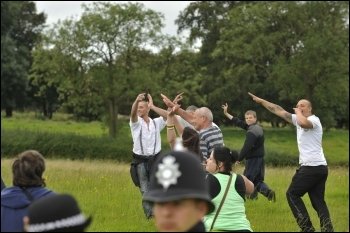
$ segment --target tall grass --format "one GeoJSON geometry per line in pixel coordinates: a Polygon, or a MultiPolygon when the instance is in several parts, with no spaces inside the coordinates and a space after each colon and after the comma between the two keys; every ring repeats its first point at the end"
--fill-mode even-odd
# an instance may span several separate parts
{"type": "MultiPolygon", "coordinates": [[[[87,160],[83,161],[59,160],[53,160],[49,159],[47,162],[47,168],[45,175],[47,182],[47,187],[59,193],[71,193],[77,198],[84,213],[93,216],[93,221],[88,231],[98,231],[102,232],[111,231],[144,231],[149,232],[156,231],[153,220],[149,221],[145,219],[141,205],[141,195],[138,189],[132,184],[129,174],[129,165],[111,161],[87,160]]],[[[254,231],[281,231],[285,232],[290,231],[299,231],[288,205],[285,197],[285,193],[296,169],[290,167],[278,168],[267,167],[266,172],[266,181],[268,185],[276,191],[277,199],[276,203],[268,202],[265,197],[259,195],[258,201],[246,201],[246,212],[254,231]]],[[[334,226],[336,231],[349,231],[349,169],[343,167],[339,168],[331,167],[329,170],[329,175],[326,188],[326,199],[331,215],[334,226]]],[[[12,163],[12,159],[2,159],[1,166],[2,175],[6,184],[10,184],[11,176],[10,168],[12,163]]],[[[305,195],[304,199],[315,227],[319,230],[319,222],[315,212],[312,208],[309,199],[305,195]]],[[[237,172],[242,173],[243,165],[237,166],[237,172]]]]}

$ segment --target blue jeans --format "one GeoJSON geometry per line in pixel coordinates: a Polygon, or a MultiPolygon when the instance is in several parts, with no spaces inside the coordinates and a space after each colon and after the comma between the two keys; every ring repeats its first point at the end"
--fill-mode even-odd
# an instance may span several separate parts
{"type": "MultiPolygon", "coordinates": [[[[143,197],[144,193],[148,192],[149,188],[150,180],[150,173],[148,169],[146,169],[147,163],[139,163],[137,166],[137,171],[139,179],[140,185],[140,190],[143,197]]],[[[145,214],[148,219],[153,216],[152,210],[153,206],[151,202],[146,201],[142,201],[142,203],[143,209],[145,214]]]]}

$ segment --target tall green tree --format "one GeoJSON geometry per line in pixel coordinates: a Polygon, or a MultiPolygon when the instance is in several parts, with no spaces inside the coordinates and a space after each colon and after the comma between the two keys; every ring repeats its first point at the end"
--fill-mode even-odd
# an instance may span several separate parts
{"type": "Polygon", "coordinates": [[[37,13],[35,4],[31,1],[19,1],[15,2],[11,1],[2,1],[1,4],[1,107],[5,109],[7,117],[11,117],[13,109],[16,107],[23,107],[24,103],[23,102],[26,98],[27,77],[32,61],[31,52],[36,42],[40,41],[40,34],[46,19],[45,13],[37,13]]]}
{"type": "Polygon", "coordinates": [[[152,10],[146,10],[142,4],[135,3],[121,4],[101,3],[93,3],[95,4],[85,6],[83,15],[80,22],[86,30],[86,41],[89,46],[90,52],[92,59],[100,61],[105,65],[107,70],[106,77],[101,80],[104,85],[103,95],[108,107],[109,132],[110,136],[115,137],[117,128],[117,121],[119,102],[122,101],[122,93],[126,91],[129,87],[126,83],[130,82],[128,76],[134,68],[133,63],[133,52],[156,41],[157,36],[160,32],[162,25],[162,16],[158,13],[152,10]]]}
{"type": "Polygon", "coordinates": [[[197,61],[199,68],[196,72],[201,79],[199,83],[200,87],[200,90],[204,103],[210,107],[216,117],[222,115],[221,102],[218,101],[222,95],[226,97],[222,99],[228,99],[228,95],[232,90],[227,86],[225,81],[219,79],[223,67],[223,58],[213,57],[213,53],[217,46],[217,44],[221,39],[224,27],[228,21],[229,12],[233,9],[243,5],[243,6],[251,4],[251,1],[196,1],[191,3],[180,14],[176,22],[178,26],[178,31],[181,32],[187,30],[190,32],[189,41],[193,43],[200,41],[201,45],[197,61]],[[225,91],[222,90],[223,86],[227,87],[225,91]]]}
{"type": "Polygon", "coordinates": [[[50,35],[52,45],[65,56],[68,60],[60,60],[63,64],[60,71],[65,73],[65,81],[61,80],[60,86],[69,91],[67,97],[67,103],[82,103],[82,98],[89,99],[89,101],[84,103],[90,109],[97,109],[91,105],[93,98],[97,97],[95,103],[105,107],[109,128],[109,132],[110,136],[115,137],[117,128],[117,119],[119,108],[125,101],[125,95],[130,92],[133,86],[135,74],[139,69],[137,65],[139,60],[143,58],[137,56],[144,50],[148,50],[147,46],[156,45],[160,34],[160,30],[163,25],[162,20],[162,15],[154,11],[145,9],[143,5],[138,3],[119,4],[115,4],[104,2],[96,2],[89,5],[83,5],[84,12],[81,18],[77,21],[67,20],[55,26],[50,35]]]}
{"type": "MultiPolygon", "coordinates": [[[[208,94],[207,104],[215,106],[221,111],[219,104],[230,99],[230,106],[242,113],[248,108],[254,107],[246,93],[252,91],[283,106],[289,106],[291,111],[297,99],[302,98],[309,98],[314,104],[315,113],[319,115],[326,127],[334,126],[339,119],[348,119],[348,114],[344,112],[348,107],[348,51],[348,7],[348,2],[255,2],[246,4],[237,5],[231,8],[225,17],[221,17],[220,37],[216,41],[207,56],[214,66],[208,65],[203,66],[206,75],[202,82],[203,88],[208,94]]],[[[264,112],[259,113],[259,118],[277,123],[274,118],[264,112]]]]}

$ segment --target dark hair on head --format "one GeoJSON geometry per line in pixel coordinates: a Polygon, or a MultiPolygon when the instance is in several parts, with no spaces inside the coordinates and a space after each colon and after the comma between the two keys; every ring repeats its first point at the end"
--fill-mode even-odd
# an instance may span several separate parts
{"type": "Polygon", "coordinates": [[[149,91],[145,92],[143,101],[148,102],[149,102],[148,96],[149,92],[147,92],[149,91]]]}
{"type": "Polygon", "coordinates": [[[189,127],[185,127],[183,130],[182,136],[183,146],[200,157],[201,157],[199,151],[199,144],[200,140],[199,135],[197,131],[189,127]]]}
{"type": "Polygon", "coordinates": [[[232,170],[232,166],[238,159],[238,152],[234,150],[232,152],[228,147],[222,146],[217,146],[215,147],[214,148],[214,155],[213,153],[214,158],[216,161],[216,163],[221,162],[223,163],[225,172],[231,172],[232,170]]]}
{"type": "Polygon", "coordinates": [[[42,177],[43,173],[45,170],[45,163],[44,158],[38,151],[34,150],[29,150],[23,152],[17,156],[12,166],[13,178],[13,185],[16,186],[22,187],[41,186],[46,186],[44,179],[42,177]]]}

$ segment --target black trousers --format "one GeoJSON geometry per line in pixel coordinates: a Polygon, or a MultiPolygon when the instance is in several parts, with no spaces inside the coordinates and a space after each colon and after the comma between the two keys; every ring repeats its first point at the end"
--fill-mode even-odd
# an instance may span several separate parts
{"type": "Polygon", "coordinates": [[[259,191],[262,194],[267,197],[271,189],[270,189],[268,185],[264,182],[265,170],[264,158],[262,157],[258,157],[254,158],[246,159],[245,165],[245,169],[243,174],[251,181],[253,182],[255,187],[255,192],[251,195],[255,197],[259,191]]]}
{"type": "Polygon", "coordinates": [[[332,232],[334,231],[329,212],[328,208],[324,199],[325,189],[325,185],[328,175],[328,170],[327,166],[301,166],[296,172],[288,189],[286,194],[289,205],[296,220],[299,226],[303,232],[316,231],[312,224],[307,210],[303,201],[302,196],[306,193],[308,193],[311,203],[313,207],[316,211],[320,220],[321,230],[323,232],[332,232]]]}

